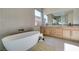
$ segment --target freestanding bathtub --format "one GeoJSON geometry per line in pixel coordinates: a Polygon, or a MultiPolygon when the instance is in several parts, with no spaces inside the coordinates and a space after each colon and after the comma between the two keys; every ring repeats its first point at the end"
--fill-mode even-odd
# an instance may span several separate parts
{"type": "Polygon", "coordinates": [[[26,51],[33,47],[38,41],[40,33],[39,31],[29,31],[31,32],[27,32],[13,35],[8,36],[3,38],[2,40],[3,44],[6,49],[6,50],[11,51],[26,51]]]}

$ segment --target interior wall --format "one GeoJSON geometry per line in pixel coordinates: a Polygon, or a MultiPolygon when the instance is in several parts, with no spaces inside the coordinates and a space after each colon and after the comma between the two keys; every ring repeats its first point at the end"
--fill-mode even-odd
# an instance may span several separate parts
{"type": "Polygon", "coordinates": [[[71,10],[73,11],[68,12],[67,16],[68,20],[68,23],[77,24],[79,24],[79,9],[78,8],[76,9],[71,10]]]}
{"type": "Polygon", "coordinates": [[[69,23],[74,24],[79,24],[79,9],[72,9],[74,10],[70,11],[65,15],[67,16],[66,18],[68,21],[68,25],[69,23]]]}
{"type": "Polygon", "coordinates": [[[32,8],[24,8],[26,9],[18,8],[0,8],[0,50],[4,49],[3,48],[3,46],[1,40],[1,39],[11,33],[17,32],[19,30],[17,29],[23,28],[25,30],[32,29],[30,28],[34,27],[35,24],[34,21],[35,23],[34,18],[34,9],[32,8]]]}
{"type": "Polygon", "coordinates": [[[51,14],[46,15],[48,16],[48,24],[51,25],[52,25],[53,21],[53,15],[51,14]]]}
{"type": "Polygon", "coordinates": [[[69,23],[73,24],[73,10],[69,11],[66,15],[67,18],[66,18],[68,21],[68,25],[69,23]]]}
{"type": "Polygon", "coordinates": [[[73,20],[74,18],[73,23],[74,24],[79,24],[79,8],[75,9],[74,9],[73,20]]]}

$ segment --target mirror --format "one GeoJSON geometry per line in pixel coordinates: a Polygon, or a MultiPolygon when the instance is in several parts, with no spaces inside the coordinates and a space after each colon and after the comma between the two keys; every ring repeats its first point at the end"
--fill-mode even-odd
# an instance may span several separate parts
{"type": "Polygon", "coordinates": [[[62,15],[64,16],[56,16],[52,14],[49,14],[48,17],[48,24],[51,25],[58,25],[67,24],[68,22],[68,20],[66,20],[66,16],[62,15]]]}
{"type": "Polygon", "coordinates": [[[71,8],[46,8],[48,9],[44,9],[44,13],[47,15],[48,19],[47,25],[68,25],[71,24],[69,25],[73,24],[71,25],[79,24],[79,9],[71,8]]]}

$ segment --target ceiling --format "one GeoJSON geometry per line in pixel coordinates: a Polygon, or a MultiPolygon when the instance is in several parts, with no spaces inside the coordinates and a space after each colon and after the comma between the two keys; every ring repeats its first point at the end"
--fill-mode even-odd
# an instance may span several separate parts
{"type": "Polygon", "coordinates": [[[44,14],[49,15],[47,14],[52,14],[56,16],[60,16],[65,14],[70,11],[74,9],[75,8],[44,8],[44,14]]]}

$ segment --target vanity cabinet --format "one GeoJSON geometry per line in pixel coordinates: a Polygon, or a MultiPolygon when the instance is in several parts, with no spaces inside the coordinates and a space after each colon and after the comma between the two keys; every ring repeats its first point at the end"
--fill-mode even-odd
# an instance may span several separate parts
{"type": "Polygon", "coordinates": [[[53,27],[55,28],[49,27],[41,27],[41,31],[44,35],[57,37],[62,38],[63,37],[63,33],[62,28],[57,28],[53,27]]]}
{"type": "Polygon", "coordinates": [[[71,40],[78,40],[79,42],[79,30],[72,30],[71,40]]]}
{"type": "Polygon", "coordinates": [[[42,34],[46,33],[43,31],[45,31],[44,27],[40,27],[40,33],[44,33],[42,34]]]}
{"type": "Polygon", "coordinates": [[[70,40],[71,38],[71,31],[68,29],[63,29],[63,39],[67,39],[70,40]]]}
{"type": "Polygon", "coordinates": [[[51,34],[51,36],[53,36],[57,37],[62,38],[63,34],[62,36],[63,31],[62,33],[62,28],[52,28],[51,31],[52,29],[51,34]]]}
{"type": "Polygon", "coordinates": [[[52,28],[51,31],[51,36],[56,36],[56,28],[52,28]]]}
{"type": "Polygon", "coordinates": [[[63,38],[63,29],[62,28],[58,28],[57,27],[56,32],[57,37],[62,38],[63,38]]]}
{"type": "Polygon", "coordinates": [[[76,27],[42,27],[40,28],[42,33],[47,36],[49,36],[61,38],[69,40],[75,40],[79,41],[79,28],[78,27],[74,28],[76,27]]]}
{"type": "Polygon", "coordinates": [[[51,35],[51,28],[50,27],[48,28],[44,28],[44,35],[52,36],[51,35]]]}

